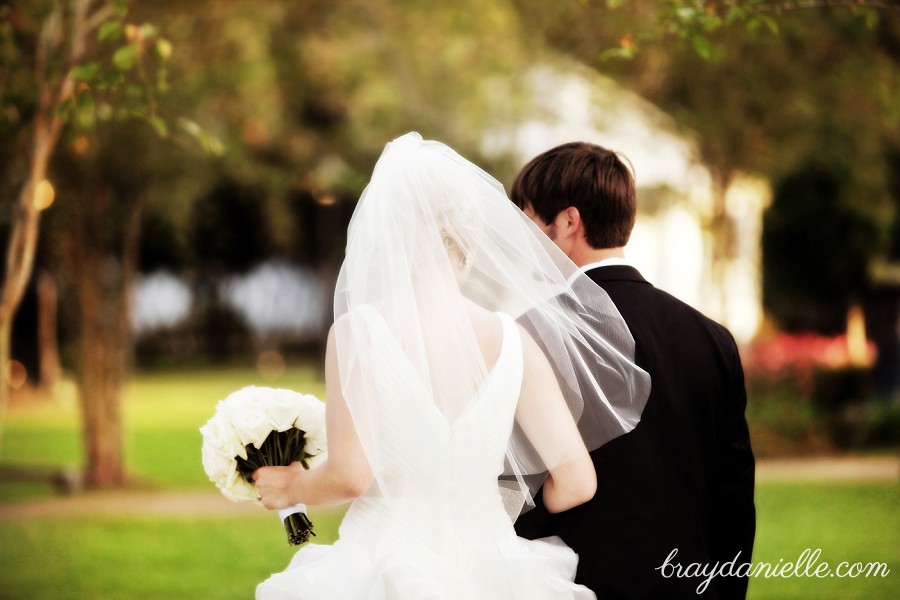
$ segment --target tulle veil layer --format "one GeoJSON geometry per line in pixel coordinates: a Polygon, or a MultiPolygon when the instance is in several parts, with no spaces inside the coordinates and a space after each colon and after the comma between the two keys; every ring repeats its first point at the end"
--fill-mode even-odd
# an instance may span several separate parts
{"type": "MultiPolygon", "coordinates": [[[[398,393],[408,392],[432,406],[451,424],[477,394],[492,368],[491,342],[472,320],[473,309],[510,314],[544,351],[553,368],[570,411],[589,451],[635,428],[650,390],[649,376],[634,364],[634,339],[608,295],[585,275],[511,202],[498,181],[442,143],[424,140],[414,132],[388,143],[350,221],[345,260],[339,273],[334,300],[335,340],[342,390],[381,494],[390,498],[394,471],[402,460],[385,451],[384,437],[400,434],[378,417],[398,393]]],[[[521,427],[514,427],[499,482],[512,518],[532,506],[532,496],[550,469],[566,456],[566,448],[538,452],[521,427]]]]}

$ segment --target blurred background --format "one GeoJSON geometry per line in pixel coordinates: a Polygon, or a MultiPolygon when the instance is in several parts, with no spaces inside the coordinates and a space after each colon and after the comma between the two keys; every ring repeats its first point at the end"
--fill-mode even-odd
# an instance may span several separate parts
{"type": "MultiPolygon", "coordinates": [[[[847,456],[896,457],[900,436],[900,5],[893,0],[812,1],[708,0],[365,0],[0,0],[0,237],[4,251],[0,335],[0,506],[96,489],[198,489],[206,485],[199,462],[199,427],[222,395],[248,384],[289,387],[320,394],[324,336],[331,321],[331,296],[353,208],[385,143],[411,129],[447,143],[509,186],[517,170],[533,156],[564,141],[588,140],[622,152],[635,167],[640,215],[626,253],[649,280],[729,327],[742,347],[749,395],[748,415],[755,452],[762,459],[847,456]]],[[[895,464],[892,487],[883,492],[890,526],[898,524],[895,464]]],[[[897,555],[895,534],[884,543],[897,555]]]]}

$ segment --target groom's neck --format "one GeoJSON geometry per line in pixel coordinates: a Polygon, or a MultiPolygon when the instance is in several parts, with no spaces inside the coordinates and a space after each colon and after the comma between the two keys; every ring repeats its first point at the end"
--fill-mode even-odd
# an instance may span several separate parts
{"type": "Polygon", "coordinates": [[[611,258],[625,258],[625,253],[623,247],[597,249],[584,244],[572,249],[569,258],[579,267],[583,266],[611,258]]]}

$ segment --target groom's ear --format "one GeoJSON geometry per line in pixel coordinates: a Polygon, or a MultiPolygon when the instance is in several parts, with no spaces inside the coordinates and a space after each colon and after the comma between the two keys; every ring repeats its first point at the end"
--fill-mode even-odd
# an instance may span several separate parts
{"type": "Polygon", "coordinates": [[[583,224],[579,210],[575,206],[570,206],[560,212],[556,220],[557,234],[559,236],[570,237],[583,235],[583,224]]]}

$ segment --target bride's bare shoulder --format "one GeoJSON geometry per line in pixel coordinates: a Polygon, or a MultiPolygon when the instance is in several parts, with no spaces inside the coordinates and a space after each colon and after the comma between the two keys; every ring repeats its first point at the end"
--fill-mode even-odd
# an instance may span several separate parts
{"type": "Polygon", "coordinates": [[[466,304],[467,314],[470,320],[475,337],[483,355],[488,363],[492,363],[499,353],[502,342],[502,324],[497,314],[481,306],[467,300],[466,304]]]}
{"type": "Polygon", "coordinates": [[[466,306],[467,314],[471,322],[476,334],[484,333],[496,335],[499,331],[501,326],[498,315],[473,302],[466,300],[466,306]]]}

